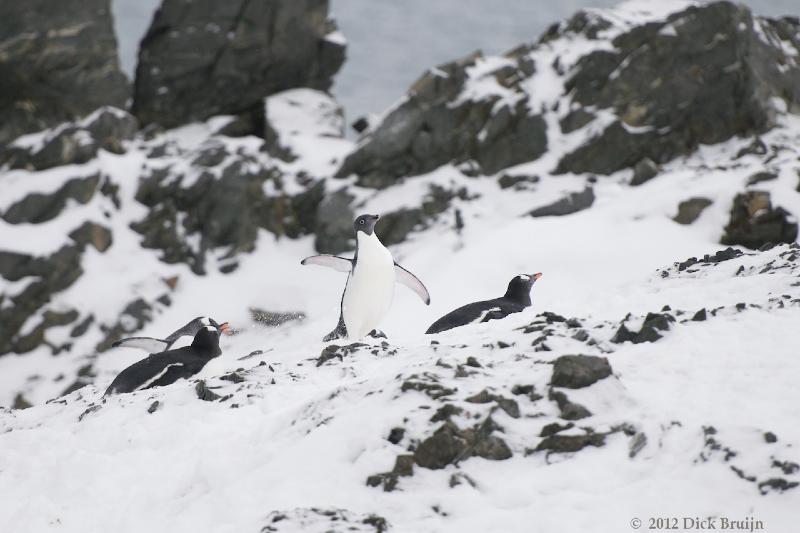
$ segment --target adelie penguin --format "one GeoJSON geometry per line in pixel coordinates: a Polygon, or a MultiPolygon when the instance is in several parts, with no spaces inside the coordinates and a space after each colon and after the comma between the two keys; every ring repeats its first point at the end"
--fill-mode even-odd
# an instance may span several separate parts
{"type": "Polygon", "coordinates": [[[232,335],[228,322],[220,324],[208,317],[197,317],[163,339],[152,338],[148,337],[133,337],[119,340],[113,343],[111,347],[121,347],[142,349],[149,353],[155,353],[190,345],[195,337],[196,333],[206,326],[211,326],[219,330],[221,334],[232,335]]]}
{"type": "Polygon", "coordinates": [[[438,319],[427,329],[426,334],[437,333],[472,323],[477,323],[500,319],[514,313],[520,312],[531,305],[530,292],[533,285],[543,274],[537,273],[532,275],[521,274],[515,277],[509,282],[506,293],[501,297],[490,300],[475,302],[460,307],[438,319]]]}
{"type": "Polygon", "coordinates": [[[169,385],[182,378],[188,378],[200,372],[207,363],[222,354],[219,345],[220,329],[214,326],[204,326],[195,335],[192,342],[189,346],[152,354],[123,370],[113,381],[106,391],[106,395],[131,392],[161,386],[169,385]]]}
{"type": "Polygon", "coordinates": [[[301,264],[326,266],[349,274],[340,304],[340,317],[337,327],[322,340],[327,341],[340,338],[358,339],[373,331],[377,327],[388,311],[393,299],[395,282],[399,282],[412,290],[429,306],[430,296],[424,285],[417,277],[394,261],[390,252],[380,241],[374,231],[375,224],[379,219],[379,215],[362,215],[354,220],[354,229],[356,237],[356,250],[353,260],[333,255],[316,255],[303,259],[301,264]]]}

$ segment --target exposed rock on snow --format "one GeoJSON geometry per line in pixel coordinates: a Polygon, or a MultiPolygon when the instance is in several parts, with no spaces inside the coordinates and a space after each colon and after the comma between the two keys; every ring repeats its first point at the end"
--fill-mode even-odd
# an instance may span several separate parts
{"type": "Polygon", "coordinates": [[[179,0],[164,0],[140,46],[134,93],[133,112],[143,124],[157,123],[166,127],[173,127],[217,115],[244,113],[252,108],[261,109],[263,97],[291,88],[304,87],[326,90],[332,86],[332,78],[344,62],[345,44],[333,35],[337,27],[328,17],[328,1],[282,0],[270,2],[259,0],[236,0],[220,4],[212,0],[199,0],[189,3],[179,0]]]}
{"type": "Polygon", "coordinates": [[[428,172],[448,162],[476,161],[484,173],[491,174],[510,166],[535,159],[547,149],[546,123],[537,109],[531,109],[527,98],[520,88],[520,83],[533,72],[533,66],[527,55],[510,53],[503,60],[487,60],[478,51],[462,59],[432,68],[413,84],[404,100],[391,110],[377,127],[369,131],[356,150],[347,156],[337,174],[340,178],[357,173],[361,185],[378,188],[390,186],[401,177],[428,172]],[[487,94],[479,94],[474,98],[465,95],[472,83],[494,88],[487,94]]]}
{"type": "Polygon", "coordinates": [[[704,210],[714,202],[706,198],[691,198],[681,202],[678,206],[678,212],[673,219],[676,223],[687,225],[692,223],[697,220],[704,210]]]}
{"type": "Polygon", "coordinates": [[[559,200],[549,205],[536,208],[528,214],[533,217],[556,216],[564,216],[578,212],[588,208],[594,203],[595,197],[592,187],[587,187],[579,192],[574,192],[559,200]]]}
{"type": "Polygon", "coordinates": [[[765,191],[750,191],[737,195],[734,199],[729,222],[725,229],[725,233],[721,240],[722,244],[733,245],[740,245],[753,249],[758,249],[766,244],[789,243],[795,242],[798,235],[798,226],[796,218],[781,207],[773,208],[770,197],[770,193],[765,191]]]}
{"type": "Polygon", "coordinates": [[[385,533],[389,531],[389,525],[386,519],[374,514],[357,514],[344,509],[326,508],[299,508],[289,511],[272,511],[265,520],[266,525],[261,529],[261,533],[293,533],[301,531],[309,533],[385,533]]]}
{"type": "Polygon", "coordinates": [[[32,0],[24,2],[4,2],[0,11],[3,22],[0,34],[0,67],[3,81],[0,85],[0,146],[21,135],[54,126],[62,122],[74,120],[104,105],[123,107],[129,95],[129,85],[119,68],[116,39],[114,33],[109,0],[65,0],[53,3],[42,0],[32,0]]]}
{"type": "Polygon", "coordinates": [[[571,388],[574,389],[588,386],[611,375],[611,368],[607,359],[595,356],[575,355],[566,355],[558,358],[554,361],[553,373],[551,381],[551,386],[571,388]]]}
{"type": "MultiPolygon", "coordinates": [[[[585,55],[578,61],[566,87],[573,103],[598,109],[612,109],[617,118],[598,135],[561,160],[559,171],[608,174],[636,164],[646,156],[658,164],[695,150],[698,145],[722,142],[733,136],[765,131],[774,125],[776,111],[771,97],[780,98],[786,108],[797,110],[800,105],[800,65],[797,60],[800,47],[797,18],[767,19],[753,16],[747,7],[727,2],[695,5],[668,16],[665,20],[634,27],[612,37],[613,49],[604,48],[585,55]]],[[[581,32],[592,40],[603,37],[604,31],[597,31],[596,24],[589,27],[598,37],[581,32]]],[[[568,35],[571,28],[568,24],[559,35],[568,35]]]]}
{"type": "Polygon", "coordinates": [[[123,143],[133,138],[138,128],[136,119],[125,111],[109,107],[103,107],[77,122],[64,124],[52,130],[23,136],[0,151],[0,164],[7,164],[12,168],[20,168],[41,170],[64,165],[85,163],[96,157],[98,150],[102,149],[117,154],[124,153],[125,149],[123,143]]]}

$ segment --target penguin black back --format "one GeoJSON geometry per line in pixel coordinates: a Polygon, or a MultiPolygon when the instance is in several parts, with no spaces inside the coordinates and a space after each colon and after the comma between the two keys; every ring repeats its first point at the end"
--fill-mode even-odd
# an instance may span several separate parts
{"type": "Polygon", "coordinates": [[[188,378],[200,372],[209,361],[221,354],[219,343],[220,330],[213,326],[204,326],[195,336],[191,345],[173,350],[152,354],[125,369],[116,377],[108,388],[105,394],[126,393],[159,386],[169,385],[182,378],[188,378]]]}
{"type": "Polygon", "coordinates": [[[451,329],[468,324],[486,322],[503,318],[511,314],[519,312],[531,305],[530,291],[534,283],[542,276],[541,272],[531,275],[524,274],[516,276],[509,282],[506,293],[502,297],[489,300],[470,303],[458,308],[435,321],[427,330],[425,334],[432,334],[451,329]]]}

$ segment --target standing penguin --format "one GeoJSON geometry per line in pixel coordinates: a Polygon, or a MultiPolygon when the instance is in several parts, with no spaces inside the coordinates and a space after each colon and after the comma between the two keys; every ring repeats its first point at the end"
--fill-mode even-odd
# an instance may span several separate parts
{"type": "Polygon", "coordinates": [[[531,305],[530,292],[533,285],[543,274],[537,273],[532,275],[518,275],[509,282],[505,295],[495,299],[470,303],[454,310],[434,322],[425,333],[428,334],[436,333],[472,323],[486,322],[503,318],[510,314],[520,312],[531,305]]]}
{"type": "Polygon", "coordinates": [[[329,267],[349,274],[342,297],[339,322],[336,328],[322,340],[326,341],[346,337],[354,340],[362,337],[375,329],[388,311],[393,299],[395,282],[399,282],[412,290],[429,306],[430,300],[429,293],[421,281],[410,272],[394,262],[391,253],[380,241],[374,233],[374,227],[380,215],[362,215],[354,220],[354,229],[356,236],[356,250],[353,260],[333,255],[315,255],[302,260],[301,265],[317,265],[329,267]]]}
{"type": "Polygon", "coordinates": [[[221,334],[232,335],[228,322],[220,324],[208,317],[197,317],[168,336],[164,339],[159,339],[147,337],[134,337],[118,340],[113,343],[111,347],[121,347],[142,349],[150,353],[162,352],[173,348],[177,348],[190,345],[198,331],[206,326],[212,326],[218,329],[221,334]]]}
{"type": "Polygon", "coordinates": [[[146,358],[137,362],[123,370],[113,381],[107,390],[106,394],[126,393],[149,388],[168,385],[182,378],[188,378],[200,372],[209,361],[222,354],[219,346],[220,330],[215,326],[205,326],[196,333],[190,346],[180,348],[150,355],[146,358]]]}

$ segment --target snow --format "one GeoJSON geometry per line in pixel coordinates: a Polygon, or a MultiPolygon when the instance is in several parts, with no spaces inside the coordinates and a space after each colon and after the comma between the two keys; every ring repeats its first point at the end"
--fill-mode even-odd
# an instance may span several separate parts
{"type": "MultiPolygon", "coordinates": [[[[153,306],[154,319],[135,334],[160,338],[197,315],[230,322],[238,334],[220,339],[223,354],[200,375],[226,401],[199,401],[193,381],[102,399],[102,393],[118,372],[145,355],[129,348],[95,353],[103,335],[95,325],[82,337],[69,338],[70,326],[47,330],[48,342],[73,342],[73,349],[54,356],[46,345],[26,354],[0,357],[0,404],[9,406],[18,392],[35,406],[24,410],[0,409],[0,525],[12,532],[261,531],[279,512],[287,515],[279,531],[326,531],[331,523],[309,508],[342,509],[341,520],[358,524],[372,512],[386,518],[393,531],[438,532],[454,531],[542,532],[627,531],[633,517],[718,517],[762,519],[767,531],[793,531],[800,489],[762,494],[756,484],[739,478],[733,467],[761,482],[776,477],[798,482],[799,473],[781,473],[773,461],[800,461],[800,389],[796,386],[799,267],[783,258],[787,245],[680,272],[672,263],[716,251],[734,197],[756,171],[775,170],[779,177],[754,187],[771,193],[773,203],[800,214],[797,180],[800,117],[782,115],[776,128],[760,137],[772,154],[736,156],[752,139],[733,139],[665,164],[655,179],[629,188],[629,169],[592,182],[587,175],[551,175],[558,159],[615,120],[609,111],[599,110],[591,125],[563,136],[557,122],[568,110],[562,76],[551,66],[554,58],[570,52],[573,61],[597,44],[575,37],[533,51],[538,71],[524,86],[535,108],[560,109],[547,114],[549,153],[503,172],[541,177],[525,190],[500,189],[495,176],[468,177],[451,164],[380,191],[354,187],[359,211],[385,213],[417,205],[433,186],[466,190],[471,200],[454,199],[450,209],[391,250],[396,261],[416,274],[432,293],[429,307],[403,287],[381,327],[389,337],[317,366],[323,337],[337,322],[344,277],[341,273],[300,267],[299,260],[314,253],[312,238],[286,239],[261,231],[253,253],[238,256],[239,269],[228,275],[218,273],[211,257],[207,276],[194,276],[186,265],[161,263],[157,250],[144,250],[130,224],[145,217],[148,208],[133,199],[151,148],[166,141],[175,149],[158,162],[181,170],[186,187],[199,171],[186,162],[214,142],[252,157],[252,165],[328,177],[354,143],[334,136],[342,124],[330,99],[310,90],[289,91],[268,99],[268,116],[297,159],[289,164],[267,156],[257,138],[227,139],[213,134],[230,116],[167,131],[152,141],[134,140],[122,156],[102,152],[88,164],[38,172],[10,171],[1,174],[8,190],[0,210],[32,192],[51,192],[62,180],[99,171],[120,187],[121,211],[99,193],[86,205],[71,203],[56,219],[40,225],[0,223],[2,248],[47,255],[65,243],[65,233],[87,219],[110,226],[115,241],[104,254],[87,247],[79,280],[53,297],[52,309],[74,309],[108,327],[136,297],[150,302],[167,293],[173,304],[153,306]],[[368,476],[391,469],[395,459],[439,427],[429,419],[443,403],[417,391],[402,392],[402,383],[415,374],[455,390],[446,401],[465,410],[452,421],[464,429],[493,416],[514,456],[501,462],[472,458],[436,471],[418,467],[391,492],[365,485],[368,476]],[[546,398],[554,360],[563,354],[606,356],[615,374],[584,389],[563,391],[593,413],[563,435],[611,431],[604,446],[569,454],[535,453],[543,426],[561,420],[555,403],[546,398]],[[499,297],[513,275],[543,272],[532,291],[533,307],[500,321],[470,325],[433,336],[421,334],[436,318],[467,302],[499,297]],[[667,304],[678,319],[657,343],[611,343],[621,321],[632,330],[667,304]],[[590,209],[564,217],[530,218],[524,214],[589,185],[597,198],[590,209]],[[249,308],[305,313],[308,318],[269,329],[251,321],[249,308]],[[672,222],[679,202],[699,195],[713,202],[690,227],[672,222]],[[465,400],[484,389],[518,401],[521,417],[465,400]],[[57,399],[80,367],[93,361],[94,384],[57,399]],[[577,319],[594,343],[577,340],[572,325],[544,322],[543,310],[577,319]],[[635,437],[616,430],[623,425],[648,438],[639,454],[629,457],[635,437]],[[551,351],[535,351],[538,332],[524,333],[531,323],[551,331],[544,342],[551,351]],[[511,394],[513,385],[533,385],[543,399],[511,394]],[[398,425],[406,429],[405,439],[394,445],[385,438],[398,425]],[[233,383],[219,377],[239,368],[245,382],[233,383]],[[465,225],[459,233],[453,229],[454,208],[460,209],[465,225]],[[709,311],[705,322],[687,320],[701,307],[709,311]],[[463,366],[468,356],[480,360],[481,368],[463,366]],[[767,430],[778,436],[775,444],[764,441],[767,430]],[[708,444],[710,426],[720,450],[708,444]],[[450,488],[454,474],[465,481],[450,488]],[[174,290],[164,280],[178,276],[174,290]]],[[[487,57],[472,74],[468,90],[483,91],[481,76],[503,61],[487,57]]],[[[4,296],[18,294],[32,278],[0,284],[4,296]]],[[[654,18],[654,12],[631,4],[619,12],[654,18]]]]}

